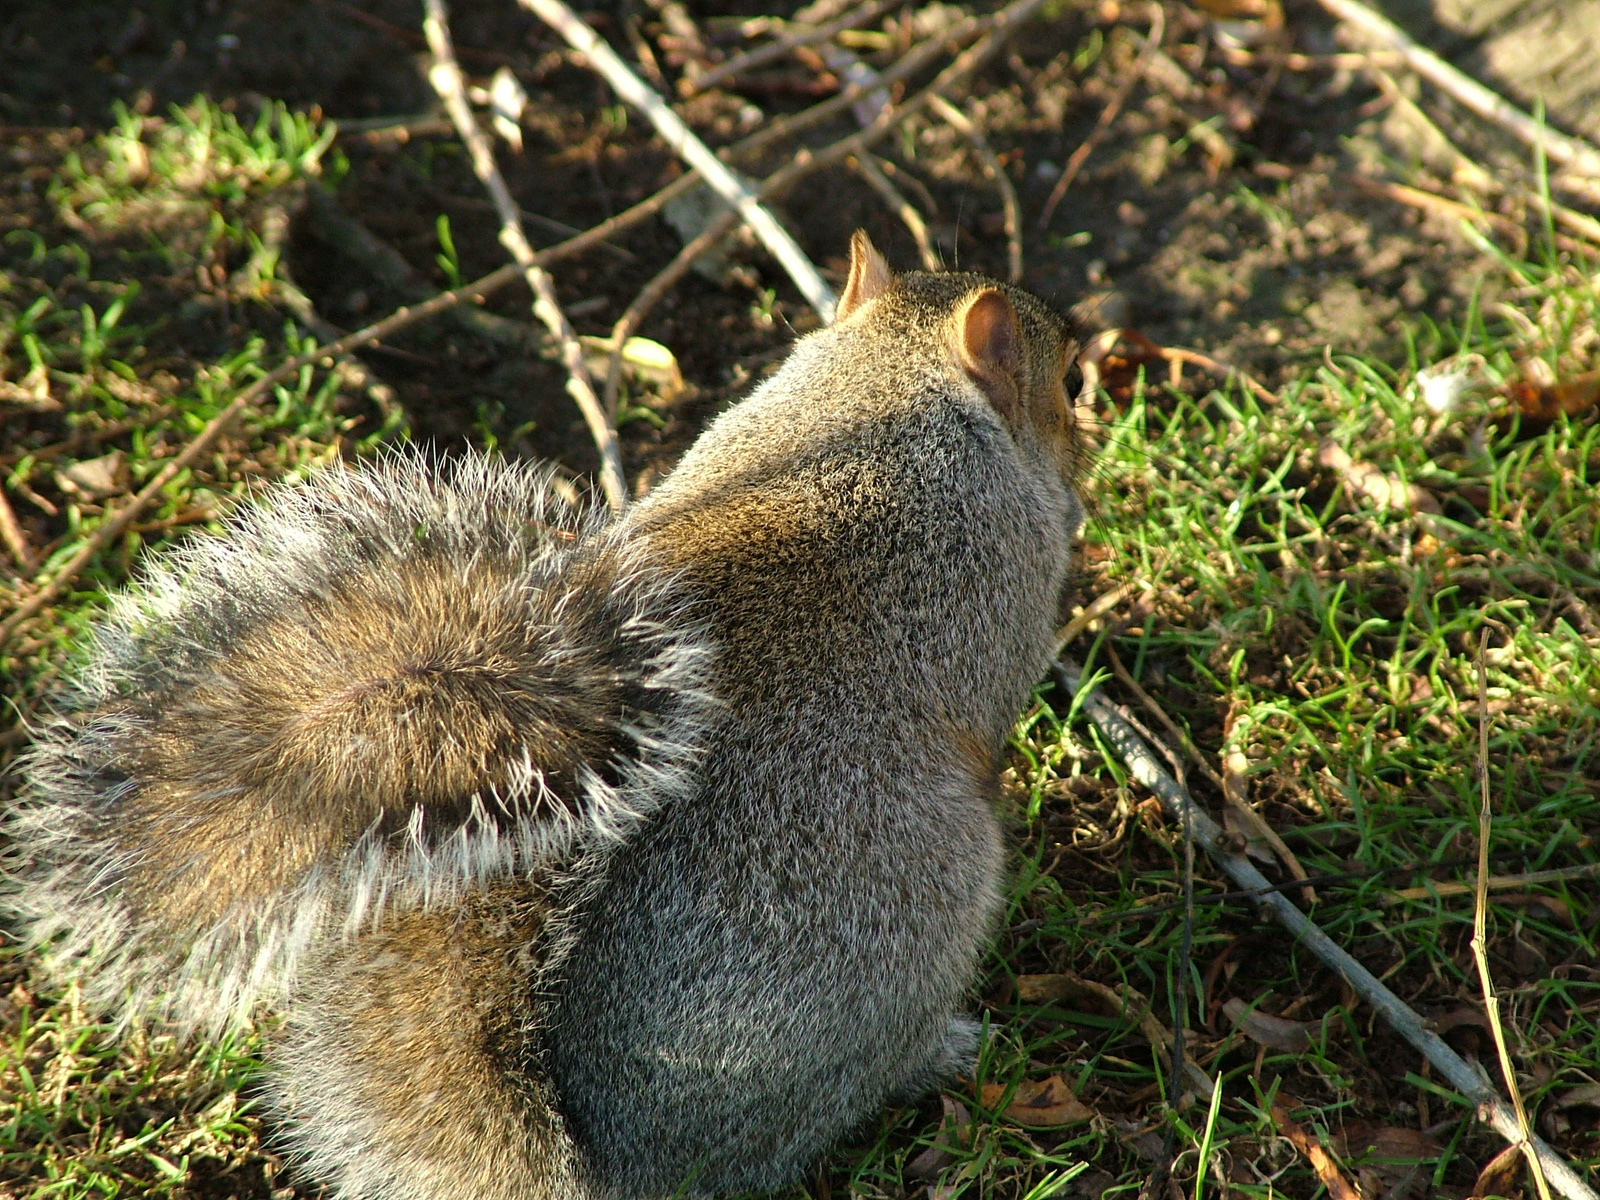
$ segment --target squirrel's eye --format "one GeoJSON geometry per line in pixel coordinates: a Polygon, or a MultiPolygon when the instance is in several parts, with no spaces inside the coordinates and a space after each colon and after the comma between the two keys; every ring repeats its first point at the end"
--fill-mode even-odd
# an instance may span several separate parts
{"type": "Polygon", "coordinates": [[[1069,400],[1075,399],[1082,388],[1083,382],[1082,372],[1078,363],[1075,359],[1067,368],[1063,378],[1063,388],[1069,400]]]}

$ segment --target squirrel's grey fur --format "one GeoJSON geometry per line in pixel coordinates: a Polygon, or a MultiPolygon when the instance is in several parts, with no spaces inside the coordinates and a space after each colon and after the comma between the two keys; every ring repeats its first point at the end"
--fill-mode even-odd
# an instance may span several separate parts
{"type": "Polygon", "coordinates": [[[542,473],[471,458],[447,468],[415,454],[316,475],[233,520],[226,538],[190,542],[117,603],[28,765],[29,789],[13,817],[5,901],[63,969],[82,972],[96,1002],[127,1018],[155,1012],[212,1031],[271,1001],[289,1014],[273,1052],[268,1096],[300,1167],[344,1197],[401,1200],[594,1200],[736,1193],[792,1183],[834,1139],[890,1099],[915,1095],[971,1064],[977,1026],[958,1014],[998,906],[1004,851],[992,807],[1004,738],[1048,658],[1076,526],[1077,439],[1061,381],[1076,348],[1056,317],[1027,294],[974,275],[893,275],[861,234],[836,324],[803,339],[773,379],[714,423],[652,495],[611,524],[558,503],[542,473]]]}

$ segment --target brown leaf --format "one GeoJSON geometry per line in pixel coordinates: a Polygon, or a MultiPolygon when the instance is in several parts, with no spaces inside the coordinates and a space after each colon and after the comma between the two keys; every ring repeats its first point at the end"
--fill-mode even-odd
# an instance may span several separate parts
{"type": "Polygon", "coordinates": [[[1578,1106],[1591,1106],[1600,1107],[1600,1084],[1590,1084],[1567,1090],[1554,1099],[1553,1106],[1557,1108],[1564,1108],[1578,1106]]]}
{"type": "Polygon", "coordinates": [[[1238,839],[1243,853],[1256,861],[1276,866],[1278,859],[1258,840],[1252,840],[1258,829],[1257,825],[1237,809],[1231,807],[1223,810],[1223,823],[1227,832],[1238,839]]]}
{"type": "MultiPolygon", "coordinates": [[[[1024,1080],[1017,1084],[1011,1102],[1000,1115],[1017,1124],[1036,1127],[1056,1126],[1090,1120],[1094,1113],[1076,1098],[1067,1084],[1056,1074],[1042,1080],[1024,1080]]],[[[981,1092],[981,1104],[992,1111],[1005,1099],[1009,1086],[1002,1084],[985,1084],[981,1092]]]]}
{"type": "Polygon", "coordinates": [[[1388,1125],[1376,1126],[1364,1122],[1353,1121],[1346,1123],[1341,1136],[1333,1137],[1333,1149],[1343,1157],[1362,1160],[1364,1169],[1370,1169],[1388,1185],[1405,1178],[1418,1163],[1438,1156],[1442,1148],[1438,1140],[1421,1130],[1388,1125]]]}
{"type": "Polygon", "coordinates": [[[1333,1200],[1362,1200],[1355,1189],[1343,1175],[1325,1148],[1309,1133],[1290,1118],[1288,1106],[1290,1102],[1286,1095],[1279,1094],[1283,1102],[1272,1105],[1271,1116],[1281,1134],[1288,1139],[1313,1167],[1319,1179],[1327,1189],[1333,1200]]]}
{"type": "Polygon", "coordinates": [[[1573,416],[1584,412],[1600,403],[1600,372],[1591,372],[1567,380],[1546,384],[1524,379],[1506,385],[1503,392],[1524,418],[1539,421],[1552,421],[1562,414],[1573,416]]]}
{"type": "Polygon", "coordinates": [[[1313,1030],[1320,1028],[1320,1022],[1316,1025],[1284,1019],[1252,1009],[1242,1000],[1233,997],[1223,1005],[1223,1011],[1236,1028],[1259,1045],[1289,1053],[1300,1053],[1309,1048],[1313,1030]]]}
{"type": "Polygon", "coordinates": [[[1279,0],[1192,0],[1195,6],[1214,18],[1237,20],[1242,19],[1256,19],[1275,29],[1283,24],[1283,12],[1279,0]]]}
{"type": "Polygon", "coordinates": [[[941,1097],[944,1113],[942,1126],[933,1143],[907,1162],[905,1173],[912,1178],[931,1180],[954,1161],[956,1147],[969,1147],[972,1140],[972,1119],[968,1109],[957,1100],[946,1095],[941,1097]]]}
{"type": "Polygon", "coordinates": [[[98,498],[115,494],[125,489],[127,478],[123,465],[123,454],[119,449],[98,458],[76,463],[56,473],[56,481],[61,490],[71,495],[81,495],[91,498],[98,498]]]}
{"type": "Polygon", "coordinates": [[[1167,360],[1161,346],[1135,329],[1113,329],[1104,331],[1091,339],[1080,354],[1079,363],[1090,386],[1103,386],[1115,402],[1124,402],[1130,398],[1141,367],[1150,367],[1158,363],[1165,364],[1167,360]]]}
{"type": "Polygon", "coordinates": [[[1510,1196],[1520,1173],[1523,1157],[1521,1147],[1513,1145],[1507,1147],[1494,1157],[1480,1172],[1474,1185],[1469,1200],[1478,1200],[1490,1196],[1510,1196]]]}
{"type": "Polygon", "coordinates": [[[1435,1032],[1441,1034],[1463,1025],[1473,1026],[1491,1032],[1491,1027],[1486,1015],[1480,1010],[1468,1005],[1461,1005],[1455,1009],[1429,1018],[1427,1024],[1435,1032]]]}
{"type": "Polygon", "coordinates": [[[1073,986],[1077,981],[1071,976],[1056,974],[1041,975],[1021,975],[1016,978],[1017,1002],[1024,1004],[1043,1004],[1078,998],[1079,990],[1073,986]]]}
{"type": "Polygon", "coordinates": [[[1570,908],[1564,900],[1547,895],[1527,893],[1499,893],[1492,896],[1493,902],[1508,906],[1528,909],[1530,917],[1543,917],[1568,928],[1575,928],[1575,921],[1570,908]]]}

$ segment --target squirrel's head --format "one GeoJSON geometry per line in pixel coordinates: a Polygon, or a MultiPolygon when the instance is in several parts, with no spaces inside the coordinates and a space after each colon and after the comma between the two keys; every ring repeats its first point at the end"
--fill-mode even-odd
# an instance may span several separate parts
{"type": "Polygon", "coordinates": [[[1018,442],[1035,444],[1054,460],[1066,480],[1071,481],[1078,472],[1080,452],[1072,403],[1065,382],[1080,349],[1065,321],[1029,292],[975,274],[911,272],[897,277],[863,230],[852,236],[849,276],[837,308],[836,325],[858,324],[874,327],[888,338],[907,333],[924,346],[929,332],[947,352],[949,369],[963,373],[977,387],[1018,442]]]}

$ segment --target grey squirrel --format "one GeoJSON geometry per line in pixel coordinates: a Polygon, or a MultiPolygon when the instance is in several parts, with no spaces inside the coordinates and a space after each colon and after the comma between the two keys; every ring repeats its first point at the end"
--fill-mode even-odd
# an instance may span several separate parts
{"type": "Polygon", "coordinates": [[[1004,854],[992,803],[1009,728],[1047,662],[1081,508],[1073,489],[1080,452],[1064,380],[1077,348],[1060,319],[1028,293],[969,273],[896,275],[860,232],[835,323],[802,339],[772,379],[715,421],[655,491],[615,522],[559,501],[543,471],[471,457],[447,464],[416,453],[319,473],[232,517],[227,536],[189,541],[116,601],[26,765],[0,902],[60,971],[80,974],[90,1000],[124,1022],[155,1016],[215,1034],[269,1003],[287,1012],[265,1088],[300,1168],[342,1197],[396,1200],[606,1200],[767,1190],[795,1181],[832,1141],[892,1099],[913,1097],[972,1064],[978,1027],[960,1013],[999,904],[1004,854]]]}

